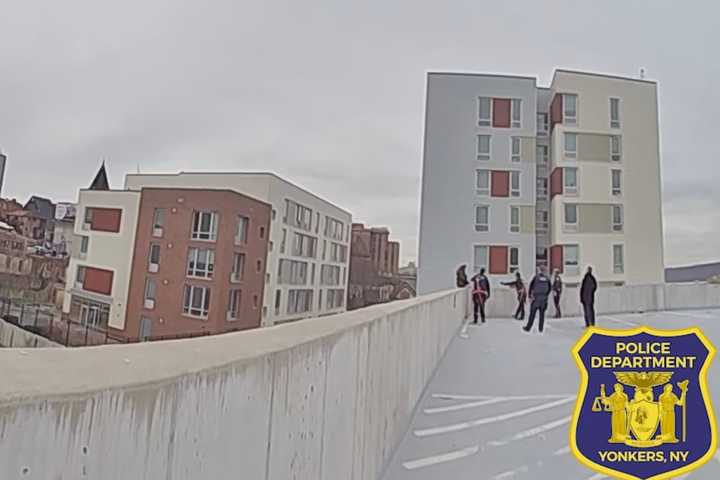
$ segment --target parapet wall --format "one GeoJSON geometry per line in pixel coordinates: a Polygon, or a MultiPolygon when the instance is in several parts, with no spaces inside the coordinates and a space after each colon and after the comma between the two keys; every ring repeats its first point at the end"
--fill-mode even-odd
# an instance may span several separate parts
{"type": "MultiPolygon", "coordinates": [[[[720,307],[720,284],[696,283],[675,283],[598,288],[596,295],[596,313],[601,314],[623,313],[700,308],[715,308],[720,307]]],[[[517,304],[514,290],[506,287],[498,287],[492,290],[491,298],[487,306],[488,315],[495,317],[510,317],[514,312],[517,304]]],[[[561,309],[564,316],[581,316],[583,311],[579,299],[579,288],[564,288],[561,298],[561,309]]],[[[555,310],[551,298],[549,302],[548,311],[551,316],[555,310]]]]}
{"type": "MultiPolygon", "coordinates": [[[[63,346],[44,337],[23,329],[1,318],[0,319],[0,347],[15,348],[57,348],[63,346]]],[[[2,382],[2,365],[0,365],[0,382],[2,382]]],[[[2,391],[2,385],[0,385],[0,391],[2,391]]]]}
{"type": "Polygon", "coordinates": [[[403,436],[422,391],[468,312],[467,290],[454,290],[351,312],[253,331],[187,340],[71,349],[0,350],[0,478],[30,480],[156,480],[243,479],[254,480],[375,480],[403,436]]]}

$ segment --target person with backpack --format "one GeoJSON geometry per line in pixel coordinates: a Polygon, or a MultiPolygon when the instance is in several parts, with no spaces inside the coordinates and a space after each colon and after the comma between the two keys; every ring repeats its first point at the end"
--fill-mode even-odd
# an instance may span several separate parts
{"type": "Polygon", "coordinates": [[[517,320],[524,320],[525,312],[525,303],[527,299],[527,291],[519,271],[517,271],[515,280],[510,282],[501,282],[503,285],[511,287],[515,289],[517,293],[517,297],[518,305],[517,309],[513,317],[517,320]]]}
{"type": "Polygon", "coordinates": [[[474,324],[478,324],[478,315],[483,323],[486,323],[485,309],[485,305],[490,296],[490,283],[485,273],[485,268],[481,268],[479,273],[471,278],[472,285],[472,297],[474,309],[473,308],[474,318],[474,324]]]}
{"type": "Polygon", "coordinates": [[[467,278],[466,269],[466,265],[461,265],[456,271],[456,284],[457,288],[462,288],[466,287],[469,283],[467,278]]]}

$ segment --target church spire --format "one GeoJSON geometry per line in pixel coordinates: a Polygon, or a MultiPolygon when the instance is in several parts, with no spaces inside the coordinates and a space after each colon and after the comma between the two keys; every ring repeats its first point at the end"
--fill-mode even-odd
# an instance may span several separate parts
{"type": "Polygon", "coordinates": [[[104,160],[102,164],[96,175],[89,188],[91,190],[108,190],[110,189],[104,160]]]}

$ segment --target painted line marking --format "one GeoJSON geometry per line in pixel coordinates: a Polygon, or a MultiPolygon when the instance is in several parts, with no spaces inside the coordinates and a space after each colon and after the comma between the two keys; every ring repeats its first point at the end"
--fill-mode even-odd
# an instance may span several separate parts
{"type": "Polygon", "coordinates": [[[593,476],[588,478],[587,480],[600,480],[605,478],[609,478],[606,475],[598,473],[598,474],[593,475],[593,476]]]}
{"type": "Polygon", "coordinates": [[[526,430],[518,433],[509,439],[489,442],[489,445],[496,447],[507,445],[511,443],[533,437],[560,427],[570,423],[572,417],[568,416],[543,425],[526,430]]]}
{"type": "Polygon", "coordinates": [[[554,408],[575,401],[575,396],[525,409],[520,410],[497,416],[482,418],[472,421],[425,429],[415,431],[414,434],[419,437],[423,437],[465,430],[475,427],[499,422],[554,408]]]}
{"type": "Polygon", "coordinates": [[[668,312],[664,312],[664,313],[676,316],[684,317],[698,319],[696,318],[715,319],[716,317],[717,316],[698,313],[681,313],[673,311],[666,311],[668,312]]]}
{"type": "Polygon", "coordinates": [[[612,321],[618,323],[634,327],[638,327],[638,324],[622,319],[614,317],[604,315],[599,317],[600,319],[604,319],[612,321]]]}
{"type": "Polygon", "coordinates": [[[458,404],[450,406],[442,407],[428,408],[424,410],[424,413],[428,415],[447,412],[479,407],[481,406],[499,403],[506,401],[506,399],[499,397],[470,403],[458,404]]]}
{"type": "Polygon", "coordinates": [[[471,446],[463,449],[432,456],[410,461],[403,463],[404,468],[411,470],[426,467],[467,457],[475,454],[479,452],[479,446],[471,446]]]}
{"type": "Polygon", "coordinates": [[[553,453],[553,456],[562,456],[566,455],[570,453],[570,447],[568,446],[564,447],[563,447],[557,450],[553,453]]]}
{"type": "Polygon", "coordinates": [[[571,397],[575,397],[575,394],[560,394],[538,395],[514,396],[503,395],[497,396],[485,396],[445,394],[431,394],[432,398],[447,400],[486,400],[500,398],[508,401],[519,400],[546,400],[565,399],[571,397]]]}
{"type": "Polygon", "coordinates": [[[504,472],[492,477],[492,480],[503,480],[514,477],[518,474],[525,473],[529,472],[529,467],[524,466],[517,469],[509,471],[504,472]]]}
{"type": "Polygon", "coordinates": [[[469,325],[469,321],[464,322],[464,323],[460,333],[460,337],[464,339],[466,339],[470,338],[468,333],[469,325]]]}

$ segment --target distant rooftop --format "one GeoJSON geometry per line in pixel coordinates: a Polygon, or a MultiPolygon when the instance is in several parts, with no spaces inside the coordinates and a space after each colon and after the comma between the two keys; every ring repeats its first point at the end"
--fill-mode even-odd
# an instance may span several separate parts
{"type": "Polygon", "coordinates": [[[665,268],[665,281],[669,283],[691,282],[698,281],[705,281],[720,274],[720,262],[709,263],[677,267],[665,268]]]}

